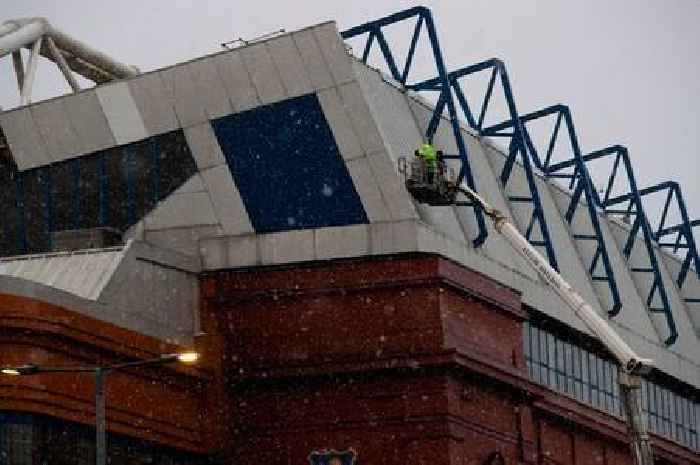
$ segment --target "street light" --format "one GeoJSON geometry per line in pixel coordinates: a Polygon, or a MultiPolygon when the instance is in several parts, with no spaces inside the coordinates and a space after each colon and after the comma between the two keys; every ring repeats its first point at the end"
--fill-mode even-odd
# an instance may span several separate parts
{"type": "Polygon", "coordinates": [[[189,351],[189,352],[162,354],[158,357],[149,359],[103,366],[47,367],[31,364],[7,367],[0,369],[0,373],[12,376],[24,376],[42,373],[77,373],[88,372],[93,374],[95,382],[95,390],[94,394],[96,423],[96,465],[106,465],[106,417],[104,384],[106,374],[111,371],[127,368],[138,367],[149,365],[159,365],[177,362],[188,364],[196,362],[200,356],[197,352],[189,351]]]}

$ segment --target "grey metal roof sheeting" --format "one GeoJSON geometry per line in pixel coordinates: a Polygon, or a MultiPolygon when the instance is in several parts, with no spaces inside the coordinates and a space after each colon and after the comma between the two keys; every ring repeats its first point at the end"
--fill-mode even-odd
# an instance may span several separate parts
{"type": "Polygon", "coordinates": [[[91,300],[96,301],[114,273],[125,254],[127,246],[120,246],[111,248],[20,256],[0,259],[0,275],[12,276],[43,284],[91,300]]]}

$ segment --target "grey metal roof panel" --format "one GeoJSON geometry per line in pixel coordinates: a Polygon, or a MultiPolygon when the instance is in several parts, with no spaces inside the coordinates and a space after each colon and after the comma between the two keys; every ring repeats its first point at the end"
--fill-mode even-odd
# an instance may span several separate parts
{"type": "Polygon", "coordinates": [[[124,257],[128,246],[117,247],[45,254],[26,255],[0,259],[0,275],[16,277],[39,283],[68,292],[77,296],[96,301],[99,297],[101,292],[116,270],[118,265],[124,257]]]}

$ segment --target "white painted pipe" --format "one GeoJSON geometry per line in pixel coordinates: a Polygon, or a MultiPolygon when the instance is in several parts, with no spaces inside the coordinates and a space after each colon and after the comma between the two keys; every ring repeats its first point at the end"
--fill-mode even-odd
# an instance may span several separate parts
{"type": "Polygon", "coordinates": [[[6,21],[0,27],[0,58],[1,58],[13,52],[36,42],[36,40],[49,30],[49,24],[44,18],[32,18],[30,19],[22,19],[6,21]]]}
{"type": "MultiPolygon", "coordinates": [[[[45,34],[51,37],[59,50],[66,53],[82,63],[85,68],[91,68],[96,70],[112,79],[121,79],[131,77],[139,74],[138,68],[121,63],[101,52],[51,26],[47,20],[40,18],[24,18],[7,21],[0,25],[0,58],[24,47],[29,47],[45,34]]],[[[95,77],[84,69],[71,69],[90,79],[95,77]]],[[[44,56],[52,61],[56,60],[49,50],[44,56]]],[[[70,60],[66,60],[70,66],[70,60]]]]}
{"type": "Polygon", "coordinates": [[[136,67],[118,62],[107,55],[93,48],[82,42],[77,40],[54,28],[51,28],[49,33],[58,48],[69,53],[94,66],[111,74],[120,79],[131,77],[138,75],[139,71],[136,67]]]}
{"type": "Polygon", "coordinates": [[[555,270],[550,266],[548,262],[508,220],[506,216],[491,206],[475,192],[466,185],[459,189],[472,200],[479,205],[492,220],[495,228],[506,240],[515,252],[525,259],[539,275],[567,305],[570,309],[586,326],[612,353],[619,362],[624,373],[638,374],[650,371],[653,365],[653,360],[641,358],[633,350],[617,333],[609,323],[597,313],[595,309],[555,270]]]}
{"type": "Polygon", "coordinates": [[[20,97],[21,105],[26,105],[31,103],[31,94],[39,57],[43,37],[39,36],[34,43],[25,75],[20,97]]]}

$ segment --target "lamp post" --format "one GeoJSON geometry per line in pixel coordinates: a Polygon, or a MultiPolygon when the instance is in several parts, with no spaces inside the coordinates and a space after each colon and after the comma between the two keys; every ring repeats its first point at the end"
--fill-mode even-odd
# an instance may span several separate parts
{"type": "Polygon", "coordinates": [[[199,355],[195,352],[182,352],[184,353],[163,354],[156,358],[103,366],[48,367],[31,364],[12,367],[7,367],[0,369],[0,373],[13,376],[27,376],[42,373],[93,373],[95,387],[94,391],[96,442],[96,465],[106,465],[106,424],[105,377],[109,372],[126,368],[140,367],[148,365],[159,365],[177,362],[190,364],[197,361],[199,355]]]}

